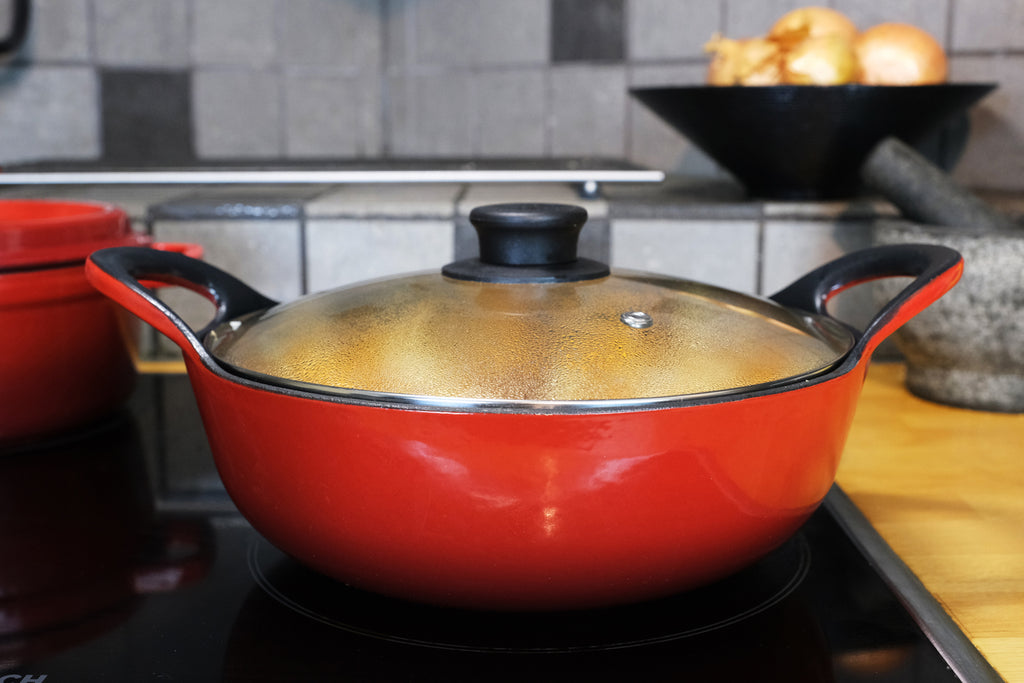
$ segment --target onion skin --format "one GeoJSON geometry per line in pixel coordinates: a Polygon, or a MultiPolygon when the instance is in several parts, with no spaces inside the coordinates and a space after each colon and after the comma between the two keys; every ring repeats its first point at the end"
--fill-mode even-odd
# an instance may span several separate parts
{"type": "Polygon", "coordinates": [[[835,34],[804,39],[785,55],[783,73],[784,82],[788,84],[805,85],[839,85],[856,81],[858,74],[858,64],[852,43],[843,37],[835,34]]]}
{"type": "Polygon", "coordinates": [[[776,41],[788,48],[796,45],[806,39],[830,36],[837,36],[852,43],[858,35],[858,28],[847,16],[836,10],[824,7],[811,6],[793,10],[783,15],[771,28],[768,35],[769,39],[776,41]]]}
{"type": "Polygon", "coordinates": [[[948,73],[948,61],[942,46],[929,34],[916,26],[900,23],[883,23],[870,28],[863,32],[853,44],[860,67],[859,82],[868,85],[920,85],[941,83],[946,81],[948,73]]]}

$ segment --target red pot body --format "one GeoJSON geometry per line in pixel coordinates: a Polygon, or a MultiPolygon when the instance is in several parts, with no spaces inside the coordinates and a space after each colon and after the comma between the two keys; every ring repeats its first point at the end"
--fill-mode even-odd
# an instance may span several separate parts
{"type": "Polygon", "coordinates": [[[227,320],[274,303],[227,275],[200,262],[136,249],[107,250],[90,258],[87,270],[95,286],[172,338],[182,349],[220,475],[232,499],[257,530],[284,551],[317,570],[363,589],[428,603],[490,609],[571,609],[631,602],[667,595],[724,577],[779,546],[814,512],[832,485],[871,354],[885,337],[954,285],[963,269],[959,255],[945,248],[919,245],[881,248],[848,255],[811,272],[774,296],[777,302],[823,313],[828,300],[843,289],[877,277],[913,276],[917,279],[880,311],[839,366],[817,377],[733,395],[696,398],[631,409],[620,406],[571,410],[453,408],[373,402],[372,398],[322,394],[251,380],[225,369],[210,355],[197,334],[139,283],[141,279],[174,282],[209,294],[227,320]]]}
{"type": "Polygon", "coordinates": [[[136,324],[92,287],[85,278],[83,267],[81,263],[72,266],[0,274],[0,382],[0,444],[73,429],[108,414],[128,397],[134,385],[135,369],[122,324],[136,324]]]}
{"type": "Polygon", "coordinates": [[[813,513],[831,486],[863,378],[863,368],[802,389],[724,403],[622,413],[567,415],[432,412],[340,403],[262,389],[228,379],[189,359],[189,370],[220,475],[241,512],[275,545],[320,571],[365,589],[430,603],[507,609],[574,608],[634,601],[673,593],[729,574],[781,544],[813,513]]]}

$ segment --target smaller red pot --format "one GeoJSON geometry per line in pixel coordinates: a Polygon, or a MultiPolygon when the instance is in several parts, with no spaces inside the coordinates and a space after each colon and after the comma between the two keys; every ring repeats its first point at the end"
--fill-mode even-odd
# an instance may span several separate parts
{"type": "Polygon", "coordinates": [[[124,314],[90,286],[84,275],[84,261],[92,251],[111,246],[146,246],[198,256],[202,250],[198,245],[153,244],[149,236],[132,231],[126,212],[108,204],[39,200],[0,200],[0,444],[7,445],[80,427],[108,414],[126,399],[134,386],[135,370],[133,359],[137,320],[124,314]]]}

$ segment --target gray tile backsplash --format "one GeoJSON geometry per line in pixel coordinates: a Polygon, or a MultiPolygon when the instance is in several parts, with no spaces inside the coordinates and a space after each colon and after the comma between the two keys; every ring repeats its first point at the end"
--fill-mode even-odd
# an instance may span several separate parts
{"type": "Polygon", "coordinates": [[[210,68],[193,71],[193,120],[197,157],[206,159],[263,158],[282,156],[285,148],[283,129],[284,102],[281,95],[284,90],[279,73],[246,69],[210,68]]]}
{"type": "Polygon", "coordinates": [[[192,3],[180,2],[139,2],[135,0],[92,0],[94,37],[97,62],[103,66],[177,68],[186,67],[190,61],[189,15],[192,3]]]}
{"type": "MultiPolygon", "coordinates": [[[[27,45],[0,66],[0,123],[10,134],[0,146],[0,164],[53,160],[131,161],[121,142],[138,158],[164,166],[206,161],[394,158],[401,157],[516,157],[609,156],[704,179],[722,176],[719,168],[627,95],[628,86],[647,84],[681,85],[704,82],[708,58],[703,46],[716,31],[737,38],[763,34],[783,12],[808,4],[799,0],[520,0],[512,4],[471,0],[185,0],[164,3],[127,0],[37,0],[27,45]],[[133,98],[134,136],[110,134],[128,124],[97,86],[99,72],[124,71],[151,75],[152,87],[124,91],[133,98]],[[187,95],[158,83],[164,70],[190,83],[187,95]]],[[[863,28],[884,21],[914,22],[936,36],[950,52],[954,80],[995,80],[1000,90],[973,108],[966,157],[954,174],[962,182],[979,188],[1024,189],[1017,159],[1024,157],[1024,143],[1013,122],[1024,118],[1024,87],[1017,64],[1024,41],[1024,0],[828,0],[863,28]]]]}

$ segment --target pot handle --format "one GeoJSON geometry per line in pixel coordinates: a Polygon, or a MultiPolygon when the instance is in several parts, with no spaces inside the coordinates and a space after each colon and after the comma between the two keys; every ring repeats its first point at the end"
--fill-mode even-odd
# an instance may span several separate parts
{"type": "Polygon", "coordinates": [[[264,296],[233,276],[207,263],[177,252],[141,247],[116,247],[95,251],[86,262],[86,276],[95,288],[167,336],[186,352],[202,359],[208,357],[201,340],[209,330],[225,321],[274,306],[277,302],[264,296]],[[177,285],[194,291],[210,300],[216,307],[215,316],[209,324],[197,332],[153,293],[149,287],[157,285],[177,285]]]}
{"type": "Polygon", "coordinates": [[[963,259],[957,251],[944,246],[928,244],[899,244],[873,247],[850,253],[820,267],[803,276],[769,298],[782,305],[828,316],[827,304],[834,296],[847,289],[869,281],[890,277],[914,277],[912,281],[892,299],[883,306],[861,334],[850,355],[854,362],[871,354],[884,339],[943,295],[957,283],[963,273],[963,259]]]}

